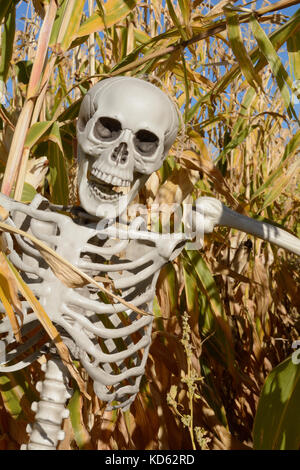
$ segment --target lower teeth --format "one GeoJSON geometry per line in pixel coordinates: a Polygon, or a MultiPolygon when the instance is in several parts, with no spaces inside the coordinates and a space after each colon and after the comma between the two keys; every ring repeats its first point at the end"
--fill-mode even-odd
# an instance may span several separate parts
{"type": "MultiPolygon", "coordinates": [[[[119,199],[119,197],[123,196],[123,193],[121,192],[117,193],[109,189],[109,192],[105,192],[104,191],[100,189],[98,185],[92,182],[90,182],[89,185],[90,189],[99,197],[102,199],[109,200],[115,200],[119,199]]],[[[107,188],[105,188],[106,190],[107,191],[107,188]]]]}

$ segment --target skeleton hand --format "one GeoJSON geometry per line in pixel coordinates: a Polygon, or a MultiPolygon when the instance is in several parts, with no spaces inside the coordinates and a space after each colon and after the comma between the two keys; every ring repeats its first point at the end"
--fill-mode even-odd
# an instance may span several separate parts
{"type": "Polygon", "coordinates": [[[282,229],[264,222],[261,222],[236,212],[228,208],[215,198],[207,197],[197,199],[193,217],[193,226],[197,233],[211,233],[216,225],[221,225],[240,230],[258,237],[290,251],[300,256],[300,239],[282,229]]]}

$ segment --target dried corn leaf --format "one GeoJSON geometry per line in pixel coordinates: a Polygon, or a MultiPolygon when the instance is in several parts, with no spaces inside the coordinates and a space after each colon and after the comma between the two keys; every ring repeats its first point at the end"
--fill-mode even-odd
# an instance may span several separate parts
{"type": "Polygon", "coordinates": [[[17,282],[15,276],[11,272],[7,263],[5,255],[0,251],[0,298],[11,324],[13,332],[17,341],[22,342],[20,327],[19,323],[17,319],[16,314],[17,313],[21,321],[23,320],[22,308],[21,303],[18,297],[18,287],[17,282]]]}
{"type": "Polygon", "coordinates": [[[58,331],[45,311],[30,289],[22,279],[20,275],[9,260],[5,257],[11,272],[15,277],[16,282],[21,293],[28,302],[47,333],[54,343],[64,364],[68,369],[70,373],[77,383],[82,393],[89,399],[91,399],[85,389],[85,384],[79,373],[73,364],[67,346],[63,342],[58,331]]]}

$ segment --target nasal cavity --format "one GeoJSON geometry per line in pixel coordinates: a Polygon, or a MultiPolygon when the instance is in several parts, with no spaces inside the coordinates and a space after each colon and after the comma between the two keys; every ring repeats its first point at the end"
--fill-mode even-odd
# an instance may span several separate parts
{"type": "Polygon", "coordinates": [[[127,144],[123,142],[113,150],[113,152],[111,156],[111,159],[114,163],[119,164],[126,164],[128,159],[128,151],[127,144]]]}

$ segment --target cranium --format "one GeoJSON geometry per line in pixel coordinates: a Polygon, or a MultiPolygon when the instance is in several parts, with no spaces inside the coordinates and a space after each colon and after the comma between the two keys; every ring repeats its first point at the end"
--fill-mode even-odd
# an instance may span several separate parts
{"type": "Polygon", "coordinates": [[[176,109],[169,97],[153,84],[140,79],[129,77],[114,77],[102,81],[97,84],[85,95],[80,110],[77,126],[79,170],[79,196],[82,207],[90,214],[100,217],[115,218],[123,212],[145,182],[150,174],[160,168],[167,153],[176,137],[178,129],[178,118],[176,109]]]}

